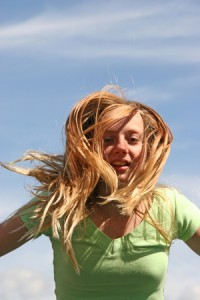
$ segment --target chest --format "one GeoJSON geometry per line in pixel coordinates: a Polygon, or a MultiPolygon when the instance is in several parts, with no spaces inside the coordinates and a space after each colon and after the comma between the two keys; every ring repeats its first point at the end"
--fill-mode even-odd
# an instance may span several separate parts
{"type": "Polygon", "coordinates": [[[62,247],[60,241],[53,240],[52,243],[54,254],[54,268],[56,288],[56,295],[63,294],[63,299],[68,299],[65,295],[69,295],[69,299],[91,299],[95,299],[95,295],[99,295],[100,299],[146,299],[156,291],[158,292],[156,299],[163,299],[162,295],[165,278],[167,270],[168,257],[166,251],[166,246],[154,239],[152,240],[147,237],[148,241],[145,241],[142,235],[144,228],[143,224],[136,229],[136,232],[128,234],[122,238],[112,240],[105,235],[89,220],[87,220],[84,235],[80,234],[80,230],[75,231],[73,238],[73,247],[75,256],[80,267],[80,275],[76,274],[70,259],[63,258],[62,247]]]}
{"type": "Polygon", "coordinates": [[[124,236],[128,234],[134,230],[143,220],[142,216],[137,215],[139,214],[134,214],[131,216],[125,216],[121,215],[118,213],[113,214],[112,216],[108,216],[103,210],[98,209],[92,213],[90,217],[92,221],[98,229],[110,238],[113,239],[119,238],[124,236]]]}

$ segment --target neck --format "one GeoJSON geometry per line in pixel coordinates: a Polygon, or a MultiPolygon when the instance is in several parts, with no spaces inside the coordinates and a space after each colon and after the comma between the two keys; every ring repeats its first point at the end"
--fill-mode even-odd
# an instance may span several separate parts
{"type": "Polygon", "coordinates": [[[122,216],[121,212],[120,214],[120,209],[115,201],[112,201],[108,203],[103,205],[98,205],[99,208],[106,217],[107,215],[107,218],[110,218],[118,216],[122,216]]]}
{"type": "Polygon", "coordinates": [[[95,189],[95,196],[100,197],[98,196],[102,197],[105,197],[109,195],[110,194],[110,190],[109,188],[104,181],[100,180],[97,185],[95,189]]]}
{"type": "Polygon", "coordinates": [[[117,201],[114,201],[114,200],[104,204],[100,204],[104,202],[104,198],[110,194],[109,188],[106,186],[105,182],[101,181],[99,181],[94,191],[91,196],[88,207],[91,212],[93,211],[97,212],[101,211],[108,219],[114,216],[120,215],[120,210],[117,204],[117,201]]]}

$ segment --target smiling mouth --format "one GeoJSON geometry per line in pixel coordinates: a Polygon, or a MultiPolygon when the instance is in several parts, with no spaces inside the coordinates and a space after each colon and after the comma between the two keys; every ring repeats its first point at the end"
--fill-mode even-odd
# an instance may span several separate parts
{"type": "Polygon", "coordinates": [[[125,161],[120,161],[118,162],[113,162],[112,165],[113,167],[117,166],[115,167],[121,167],[119,166],[123,167],[126,166],[127,167],[131,165],[127,162],[125,161]]]}

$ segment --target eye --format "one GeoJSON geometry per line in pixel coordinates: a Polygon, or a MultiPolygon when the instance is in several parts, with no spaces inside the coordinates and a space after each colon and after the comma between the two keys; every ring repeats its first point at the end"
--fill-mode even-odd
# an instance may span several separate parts
{"type": "Polygon", "coordinates": [[[115,140],[113,139],[115,138],[111,137],[107,136],[109,137],[105,137],[104,136],[103,141],[105,144],[111,143],[115,140]]]}
{"type": "Polygon", "coordinates": [[[139,138],[135,136],[130,136],[129,139],[129,143],[134,144],[136,144],[139,140],[139,138]]]}

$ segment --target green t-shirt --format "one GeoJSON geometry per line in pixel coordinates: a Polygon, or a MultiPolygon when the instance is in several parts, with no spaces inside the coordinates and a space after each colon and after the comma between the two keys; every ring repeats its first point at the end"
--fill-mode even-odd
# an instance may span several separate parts
{"type": "MultiPolygon", "coordinates": [[[[91,300],[126,300],[130,299],[141,300],[162,300],[166,275],[168,267],[168,256],[170,246],[166,246],[165,240],[154,227],[144,220],[132,231],[123,237],[119,238],[113,240],[103,233],[88,217],[84,225],[83,222],[75,229],[72,241],[76,258],[80,268],[80,274],[76,273],[70,259],[64,258],[61,241],[52,237],[51,229],[44,233],[50,238],[52,245],[54,257],[53,262],[54,266],[55,292],[57,300],[80,300],[84,299],[91,300]]],[[[161,199],[154,199],[151,209],[151,214],[157,217],[164,227],[171,232],[171,241],[178,238],[186,241],[194,234],[200,225],[200,211],[196,206],[175,190],[163,188],[162,190],[165,195],[171,202],[174,213],[175,221],[172,229],[170,229],[172,219],[169,206],[161,199]]],[[[21,217],[28,230],[33,226],[32,221],[30,221],[30,213],[21,217]]]]}

